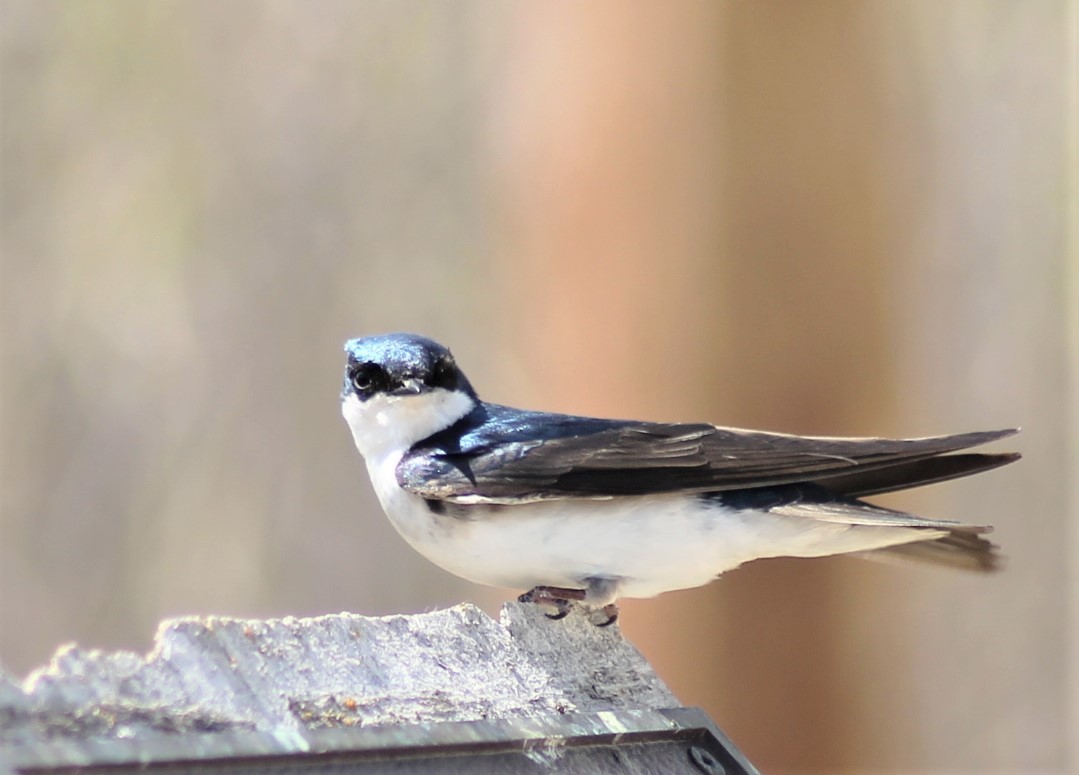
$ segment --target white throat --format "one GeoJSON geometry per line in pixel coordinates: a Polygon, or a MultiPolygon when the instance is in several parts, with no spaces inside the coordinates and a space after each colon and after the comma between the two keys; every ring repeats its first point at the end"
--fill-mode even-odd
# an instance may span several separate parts
{"type": "Polygon", "coordinates": [[[465,393],[438,388],[418,395],[398,396],[379,395],[362,402],[355,394],[350,394],[342,399],[342,413],[351,430],[357,449],[369,464],[390,454],[403,452],[419,441],[448,427],[471,411],[477,402],[465,393]]]}

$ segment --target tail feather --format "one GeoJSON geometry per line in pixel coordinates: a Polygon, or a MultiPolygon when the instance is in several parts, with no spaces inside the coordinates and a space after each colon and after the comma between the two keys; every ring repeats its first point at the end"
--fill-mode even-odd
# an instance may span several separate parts
{"type": "Polygon", "coordinates": [[[897,545],[857,554],[862,558],[878,561],[907,563],[924,563],[970,571],[991,572],[999,570],[1004,562],[998,546],[973,532],[956,530],[947,536],[932,540],[897,545]]]}
{"type": "MultiPolygon", "coordinates": [[[[892,534],[897,543],[875,548],[869,543],[858,549],[846,551],[857,556],[875,560],[914,561],[971,570],[990,571],[999,568],[1000,558],[996,546],[981,536],[992,531],[990,526],[961,523],[952,520],[932,519],[878,506],[843,495],[838,495],[819,485],[806,484],[770,489],[771,502],[762,501],[765,491],[758,492],[758,501],[749,507],[788,517],[867,528],[904,528],[905,538],[892,534]]],[[[724,494],[727,501],[731,494],[724,494]]]]}

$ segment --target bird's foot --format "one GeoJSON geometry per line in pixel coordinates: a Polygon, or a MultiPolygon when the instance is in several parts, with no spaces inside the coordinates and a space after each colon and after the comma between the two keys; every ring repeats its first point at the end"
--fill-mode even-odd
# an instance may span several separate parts
{"type": "Polygon", "coordinates": [[[565,618],[569,613],[572,607],[572,602],[585,600],[586,591],[581,589],[574,589],[544,586],[538,586],[519,596],[518,601],[524,603],[533,603],[555,607],[557,612],[544,614],[552,620],[559,620],[565,618]]]}
{"type": "Polygon", "coordinates": [[[608,618],[601,623],[599,623],[595,626],[602,627],[607,627],[613,624],[618,620],[619,614],[619,610],[617,604],[612,603],[605,606],[601,609],[602,613],[608,618]]]}
{"type": "MultiPolygon", "coordinates": [[[[555,607],[555,612],[544,614],[552,620],[559,620],[565,618],[571,610],[574,602],[581,602],[586,600],[588,590],[543,586],[538,586],[519,596],[518,601],[524,603],[533,603],[555,607]]],[[[602,621],[595,624],[599,627],[607,627],[615,623],[619,616],[619,610],[617,604],[611,603],[598,609],[606,618],[602,621]]]]}

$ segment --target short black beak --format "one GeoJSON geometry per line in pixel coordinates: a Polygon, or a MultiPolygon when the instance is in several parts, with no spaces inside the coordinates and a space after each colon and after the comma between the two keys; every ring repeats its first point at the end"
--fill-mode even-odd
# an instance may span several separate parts
{"type": "Polygon", "coordinates": [[[417,395],[425,391],[426,387],[422,381],[414,379],[405,379],[399,389],[394,390],[391,394],[397,396],[417,395]]]}

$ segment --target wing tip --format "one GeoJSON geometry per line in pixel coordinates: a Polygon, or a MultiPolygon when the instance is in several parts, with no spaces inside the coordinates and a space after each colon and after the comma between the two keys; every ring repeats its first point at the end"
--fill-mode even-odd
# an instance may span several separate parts
{"type": "Polygon", "coordinates": [[[934,440],[951,440],[962,443],[960,447],[956,445],[955,450],[964,449],[987,444],[1017,435],[1022,431],[1021,426],[1008,428],[985,431],[977,431],[933,437],[934,440]]]}

